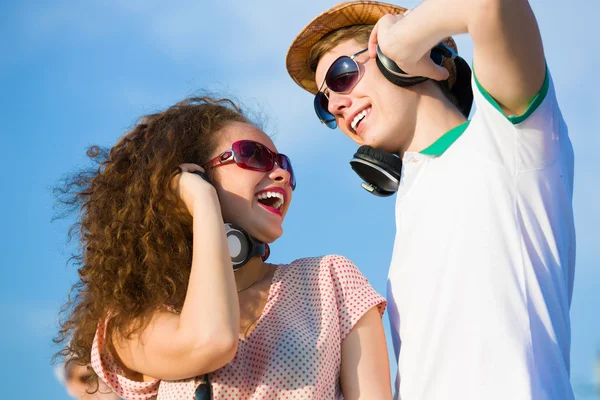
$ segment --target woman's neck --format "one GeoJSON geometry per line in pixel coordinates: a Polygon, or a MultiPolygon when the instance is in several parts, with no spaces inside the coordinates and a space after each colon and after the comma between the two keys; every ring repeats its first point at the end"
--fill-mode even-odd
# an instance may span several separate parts
{"type": "Polygon", "coordinates": [[[235,277],[238,293],[249,288],[263,279],[271,268],[271,265],[264,262],[260,256],[256,256],[251,259],[242,267],[235,271],[235,277]]]}

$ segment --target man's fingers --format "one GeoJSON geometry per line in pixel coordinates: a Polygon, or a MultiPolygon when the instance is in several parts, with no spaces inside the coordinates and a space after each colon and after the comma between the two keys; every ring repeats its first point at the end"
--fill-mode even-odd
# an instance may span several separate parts
{"type": "Polygon", "coordinates": [[[380,18],[374,27],[369,38],[368,47],[369,50],[368,53],[371,58],[376,58],[376,46],[380,41],[380,35],[385,35],[392,25],[404,17],[402,15],[398,15],[386,14],[380,18]]]}
{"type": "Polygon", "coordinates": [[[430,59],[429,54],[416,63],[405,60],[397,52],[398,49],[389,48],[394,47],[395,41],[393,36],[394,32],[393,26],[401,22],[405,15],[410,14],[410,10],[405,10],[404,15],[400,14],[397,15],[387,14],[380,18],[375,25],[369,37],[368,46],[368,53],[370,58],[376,58],[378,44],[382,52],[393,59],[398,55],[400,59],[395,60],[403,70],[412,75],[422,76],[439,81],[447,79],[449,74],[445,68],[437,65],[430,59]]]}
{"type": "Polygon", "coordinates": [[[437,81],[442,81],[448,78],[449,74],[448,70],[443,67],[436,64],[430,59],[423,63],[420,67],[420,75],[424,76],[437,81]]]}
{"type": "Polygon", "coordinates": [[[377,37],[379,24],[379,20],[374,27],[370,35],[368,43],[368,53],[370,58],[375,58],[376,56],[376,48],[378,40],[377,37]]]}

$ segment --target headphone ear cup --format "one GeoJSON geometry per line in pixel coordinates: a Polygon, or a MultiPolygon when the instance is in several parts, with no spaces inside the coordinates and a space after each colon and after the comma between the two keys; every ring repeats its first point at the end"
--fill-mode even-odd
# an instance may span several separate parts
{"type": "Polygon", "coordinates": [[[388,196],[396,192],[398,189],[401,173],[402,163],[401,159],[389,153],[367,146],[361,146],[354,155],[353,159],[350,162],[352,169],[366,182],[367,186],[363,185],[368,191],[379,196],[388,196]]]}
{"type": "Polygon", "coordinates": [[[230,256],[234,269],[234,270],[239,268],[247,262],[251,249],[251,242],[246,233],[241,230],[234,227],[231,224],[227,223],[225,227],[230,256]]]}
{"type": "Polygon", "coordinates": [[[455,57],[455,63],[457,71],[457,81],[454,86],[450,91],[456,98],[459,105],[459,109],[466,118],[468,118],[473,104],[473,91],[471,85],[471,77],[472,73],[469,65],[465,60],[460,57],[455,57]]]}
{"type": "Polygon", "coordinates": [[[397,179],[400,179],[401,170],[402,166],[402,162],[400,158],[390,153],[368,146],[362,146],[357,149],[357,151],[355,155],[369,161],[378,166],[385,169],[397,179]]]}
{"type": "Polygon", "coordinates": [[[225,228],[230,256],[233,266],[234,271],[242,267],[253,257],[258,255],[261,256],[263,261],[266,261],[270,254],[270,249],[268,244],[257,241],[253,239],[243,230],[234,226],[230,223],[226,223],[225,228]]]}

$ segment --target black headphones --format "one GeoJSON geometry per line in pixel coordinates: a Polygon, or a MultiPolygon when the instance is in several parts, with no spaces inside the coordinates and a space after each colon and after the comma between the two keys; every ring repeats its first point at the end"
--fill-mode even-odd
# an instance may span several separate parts
{"type": "MultiPolygon", "coordinates": [[[[270,249],[268,245],[253,238],[244,230],[229,223],[225,223],[225,228],[230,256],[233,266],[234,271],[242,267],[252,258],[256,256],[260,256],[264,262],[267,260],[270,254],[270,249]]],[[[195,174],[199,176],[207,182],[212,184],[206,174],[196,170],[195,174]]]]}
{"type": "MultiPolygon", "coordinates": [[[[367,191],[379,197],[387,197],[397,192],[400,180],[402,165],[402,159],[390,153],[368,146],[360,146],[350,162],[352,168],[364,182],[360,185],[367,191]]],[[[376,48],[377,53],[376,62],[381,73],[392,83],[401,87],[412,86],[424,82],[430,78],[407,74],[393,61],[382,53],[378,44],[376,48]]],[[[436,65],[442,65],[443,57],[456,59],[457,55],[453,50],[441,42],[431,50],[430,56],[436,65]]]]}
{"type": "Polygon", "coordinates": [[[379,197],[387,197],[397,192],[400,180],[402,165],[402,160],[393,154],[364,145],[359,148],[350,162],[351,167],[359,176],[364,182],[360,185],[367,191],[379,197]]]}
{"type": "MultiPolygon", "coordinates": [[[[393,61],[382,53],[382,52],[378,44],[376,48],[377,55],[376,60],[377,65],[382,74],[392,83],[398,86],[405,87],[412,86],[424,82],[430,78],[420,76],[410,75],[406,73],[393,61]]],[[[440,43],[430,51],[430,57],[436,65],[441,66],[444,58],[455,59],[459,56],[457,54],[454,50],[442,43],[440,43]]]]}

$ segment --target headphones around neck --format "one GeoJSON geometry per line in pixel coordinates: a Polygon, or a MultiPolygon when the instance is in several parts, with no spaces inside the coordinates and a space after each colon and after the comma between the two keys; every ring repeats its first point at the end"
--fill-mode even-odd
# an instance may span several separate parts
{"type": "MultiPolygon", "coordinates": [[[[364,182],[360,185],[370,193],[379,197],[388,197],[397,192],[401,176],[402,160],[398,157],[390,153],[368,146],[360,146],[350,162],[352,168],[364,182]]],[[[399,87],[409,87],[424,82],[429,78],[407,74],[393,61],[382,53],[378,44],[376,62],[379,69],[386,79],[399,87]]],[[[443,57],[455,59],[458,55],[454,51],[443,43],[439,44],[431,50],[430,57],[437,65],[442,65],[443,57]]]]}
{"type": "Polygon", "coordinates": [[[360,146],[350,162],[351,167],[359,176],[364,182],[360,185],[370,193],[379,197],[387,197],[397,192],[401,176],[402,160],[393,154],[364,145],[360,146]]]}
{"type": "Polygon", "coordinates": [[[235,271],[242,267],[252,258],[259,255],[264,262],[270,256],[270,250],[268,244],[258,241],[246,233],[243,229],[236,227],[230,223],[226,223],[225,228],[230,255],[234,271],[235,271]]]}
{"type": "MultiPolygon", "coordinates": [[[[225,223],[225,228],[230,256],[234,271],[238,270],[251,260],[250,259],[256,256],[260,256],[264,262],[267,260],[270,254],[270,249],[268,244],[259,241],[250,236],[246,231],[229,223],[225,223]]],[[[196,170],[195,174],[199,176],[207,182],[212,184],[206,174],[196,170]]]]}

